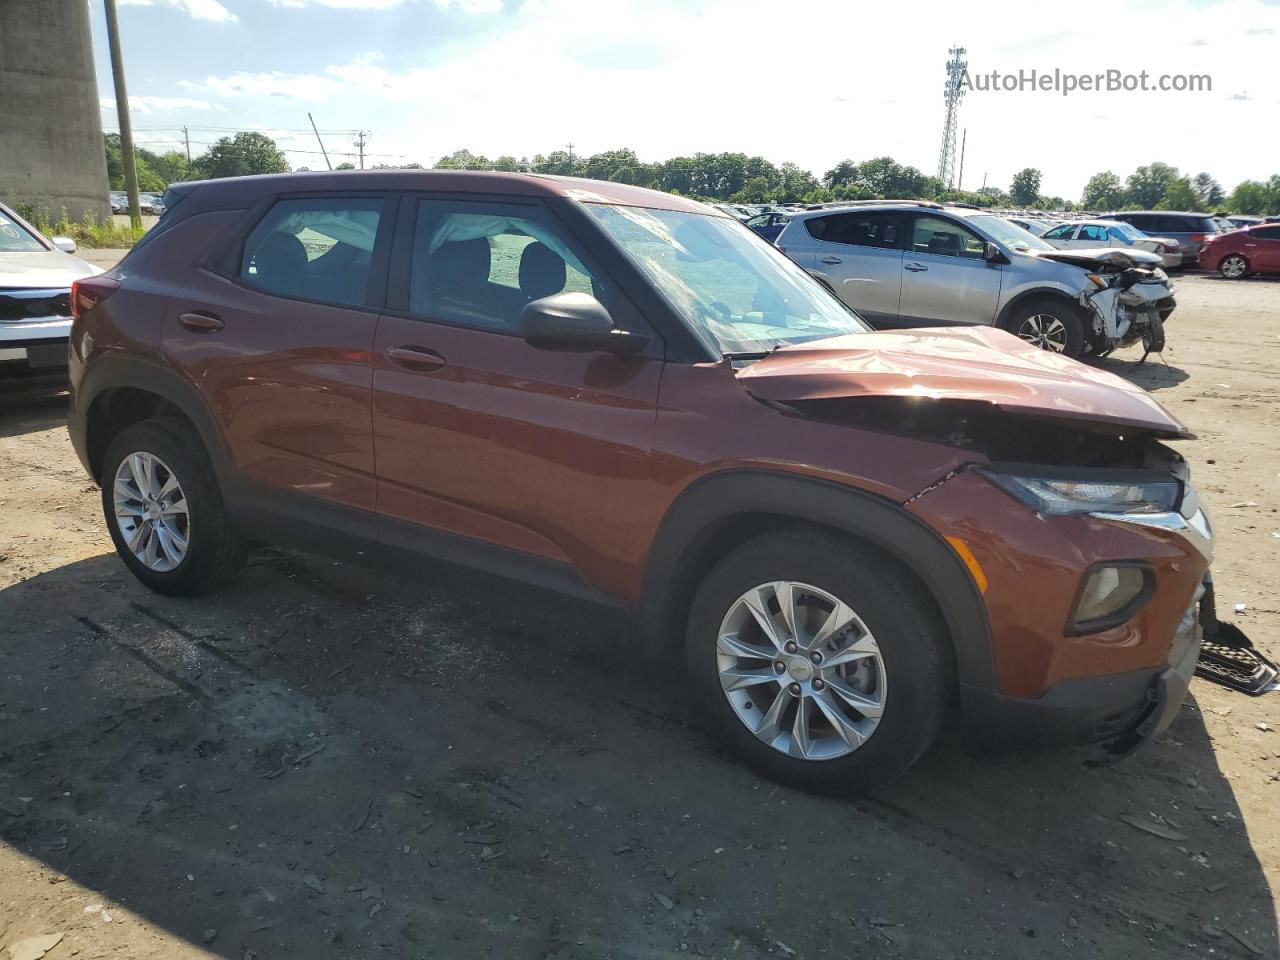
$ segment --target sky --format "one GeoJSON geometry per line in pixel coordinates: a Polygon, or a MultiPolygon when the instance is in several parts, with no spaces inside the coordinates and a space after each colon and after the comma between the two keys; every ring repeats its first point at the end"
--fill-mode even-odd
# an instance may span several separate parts
{"type": "MultiPolygon", "coordinates": [[[[355,151],[349,131],[368,130],[367,163],[433,162],[460,147],[489,156],[531,157],[572,146],[576,156],[629,146],[648,162],[696,152],[739,151],[797,164],[819,175],[840,160],[886,156],[937,173],[949,47],[964,46],[971,78],[992,72],[1149,73],[1153,84],[1163,75],[1209,75],[1211,91],[1055,92],[970,89],[960,104],[959,125],[967,133],[962,188],[1008,187],[1015,172],[1030,165],[1043,171],[1042,193],[1077,200],[1088,177],[1104,169],[1126,177],[1137,165],[1163,160],[1192,175],[1207,170],[1227,187],[1280,172],[1280,0],[1115,0],[856,3],[852,0],[117,0],[135,139],[157,152],[179,146],[181,125],[189,127],[193,155],[221,135],[247,128],[275,136],[294,167],[324,167],[307,115],[313,115],[335,164],[355,151]]],[[[117,129],[101,1],[89,0],[104,129],[117,129]]]]}

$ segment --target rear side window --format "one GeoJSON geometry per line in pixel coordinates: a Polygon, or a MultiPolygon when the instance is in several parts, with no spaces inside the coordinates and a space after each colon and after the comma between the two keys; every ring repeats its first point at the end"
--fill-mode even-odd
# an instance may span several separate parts
{"type": "Polygon", "coordinates": [[[1256,229],[1250,232],[1252,236],[1268,240],[1280,240],[1280,226],[1275,227],[1268,227],[1256,229]]]}
{"type": "Polygon", "coordinates": [[[1106,228],[1094,225],[1085,225],[1080,228],[1080,232],[1077,239],[1087,241],[1106,242],[1107,238],[1107,233],[1106,228]]]}
{"type": "Polygon", "coordinates": [[[889,213],[845,213],[809,219],[805,223],[806,229],[813,238],[821,241],[886,249],[897,249],[900,230],[900,216],[889,213]]]}
{"type": "Polygon", "coordinates": [[[249,286],[276,295],[357,307],[366,304],[372,256],[383,205],[381,198],[326,198],[278,200],[247,238],[238,275],[249,286]]]}

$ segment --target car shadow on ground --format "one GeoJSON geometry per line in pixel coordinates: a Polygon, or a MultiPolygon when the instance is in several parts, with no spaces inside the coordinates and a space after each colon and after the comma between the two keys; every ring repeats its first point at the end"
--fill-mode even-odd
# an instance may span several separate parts
{"type": "Polygon", "coordinates": [[[68,396],[63,386],[48,386],[34,387],[24,384],[16,385],[0,382],[0,437],[11,437],[47,430],[66,423],[68,396]]]}
{"type": "Polygon", "coordinates": [[[1138,353],[1132,357],[1109,357],[1091,360],[1090,364],[1095,367],[1117,375],[1151,392],[1175,386],[1189,379],[1190,374],[1181,368],[1170,364],[1157,354],[1152,354],[1143,362],[1138,362],[1142,354],[1138,353]]]}
{"type": "Polygon", "coordinates": [[[107,554],[67,565],[0,591],[0,838],[34,863],[9,938],[65,929],[67,947],[106,946],[132,917],[226,957],[487,957],[520,958],[815,957],[875,950],[901,956],[1031,955],[1166,956],[1196,947],[1228,956],[1277,955],[1276,919],[1270,889],[1194,703],[1187,706],[1165,739],[1119,765],[1091,768],[1092,750],[981,760],[964,756],[948,736],[905,778],[871,798],[815,798],[763,780],[728,759],[685,703],[678,652],[652,657],[632,648],[621,616],[503,581],[425,562],[408,578],[283,552],[261,551],[233,588],[193,601],[147,593],[107,554]],[[107,902],[117,917],[109,926],[92,907],[107,902]]]}

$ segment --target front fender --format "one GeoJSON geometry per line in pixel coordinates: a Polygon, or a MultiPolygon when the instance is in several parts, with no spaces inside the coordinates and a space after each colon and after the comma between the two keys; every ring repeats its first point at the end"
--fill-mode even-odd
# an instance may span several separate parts
{"type": "Polygon", "coordinates": [[[990,628],[983,599],[960,558],[936,532],[895,502],[834,482],[775,472],[730,470],[709,475],[695,482],[676,499],[662,521],[649,556],[637,615],[642,638],[657,650],[681,641],[688,604],[702,576],[719,555],[708,555],[699,540],[737,517],[766,515],[827,527],[871,544],[905,565],[931,593],[951,637],[960,683],[981,687],[991,686],[994,678],[990,628]]]}

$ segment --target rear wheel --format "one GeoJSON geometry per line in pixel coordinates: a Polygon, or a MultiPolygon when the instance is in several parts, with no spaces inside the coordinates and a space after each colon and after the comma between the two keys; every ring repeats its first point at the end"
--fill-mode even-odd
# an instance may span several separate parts
{"type": "Polygon", "coordinates": [[[932,743],[941,721],[947,688],[942,636],[917,585],[856,544],[818,532],[791,532],[764,536],[731,552],[707,575],[692,604],[686,643],[687,663],[695,695],[728,745],[746,762],[768,776],[807,789],[826,792],[866,790],[879,785],[906,771],[932,743]]]}
{"type": "Polygon", "coordinates": [[[1249,273],[1250,266],[1246,258],[1237,254],[1232,254],[1222,258],[1218,270],[1222,277],[1229,279],[1242,279],[1249,273]]]}
{"type": "Polygon", "coordinates": [[[176,595],[197,594],[216,588],[231,579],[243,564],[247,551],[246,542],[235,533],[226,510],[209,459],[189,423],[176,417],[141,422],[123,430],[109,445],[102,468],[102,498],[105,517],[113,541],[123,561],[140,581],[157,592],[176,595]]]}
{"type": "Polygon", "coordinates": [[[1044,299],[1031,302],[1018,307],[1004,324],[1005,328],[1023,340],[1049,352],[1059,353],[1075,358],[1081,355],[1084,345],[1084,325],[1075,309],[1064,302],[1051,299],[1044,299]]]}

